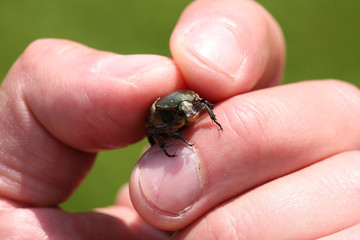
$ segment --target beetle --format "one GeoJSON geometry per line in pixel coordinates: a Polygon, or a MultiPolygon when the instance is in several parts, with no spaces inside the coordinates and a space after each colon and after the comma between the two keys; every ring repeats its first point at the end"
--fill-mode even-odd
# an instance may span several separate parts
{"type": "Polygon", "coordinates": [[[215,105],[202,98],[200,98],[198,94],[190,90],[180,90],[168,94],[162,97],[157,98],[151,106],[149,107],[147,115],[147,120],[145,132],[149,142],[152,146],[158,144],[167,157],[175,157],[177,154],[169,154],[166,149],[167,147],[164,141],[164,137],[169,136],[181,140],[190,147],[194,146],[187,141],[180,135],[179,131],[193,122],[198,118],[203,110],[206,110],[212,121],[219,126],[219,130],[223,131],[221,124],[216,119],[216,117],[212,110],[215,105]]]}

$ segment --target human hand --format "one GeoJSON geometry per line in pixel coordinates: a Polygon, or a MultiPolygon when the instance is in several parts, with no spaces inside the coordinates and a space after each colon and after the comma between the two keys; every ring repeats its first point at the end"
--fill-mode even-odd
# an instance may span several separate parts
{"type": "Polygon", "coordinates": [[[176,152],[178,156],[174,158],[167,158],[159,147],[155,146],[145,153],[135,168],[130,183],[130,191],[134,206],[143,218],[160,229],[180,230],[173,239],[313,239],[327,236],[331,239],[338,239],[345,236],[359,236],[359,199],[360,175],[359,158],[360,136],[359,132],[360,108],[360,92],[355,86],[339,81],[311,81],[270,88],[278,83],[283,69],[284,47],[281,33],[273,19],[254,1],[217,1],[195,1],[182,15],[171,39],[170,45],[175,62],[179,66],[187,85],[201,96],[214,102],[221,100],[213,110],[225,130],[220,133],[206,115],[181,133],[184,138],[195,145],[193,149],[171,140],[167,140],[170,152],[176,152]]]}
{"type": "MultiPolygon", "coordinates": [[[[234,223],[241,221],[248,224],[239,225],[238,234],[255,226],[261,232],[258,221],[246,222],[244,216],[246,209],[240,201],[249,203],[257,196],[264,200],[262,193],[254,194],[255,190],[248,193],[252,198],[238,197],[243,191],[304,167],[319,160],[320,156],[358,148],[356,134],[352,131],[356,126],[359,114],[352,107],[359,102],[347,97],[342,104],[347,108],[325,105],[327,100],[341,98],[332,86],[342,86],[341,91],[357,92],[347,85],[339,83],[308,83],[307,87],[291,86],[292,91],[286,87],[266,90],[228,99],[241,93],[274,85],[279,81],[282,69],[283,55],[283,46],[280,32],[267,14],[253,2],[247,1],[239,3],[229,1],[227,6],[241,7],[238,16],[245,18],[238,24],[245,30],[241,36],[241,48],[236,51],[224,44],[223,54],[210,61],[205,49],[196,49],[207,58],[189,56],[188,52],[183,53],[177,41],[182,39],[181,29],[186,29],[199,18],[206,19],[214,13],[195,9],[180,21],[173,35],[171,45],[176,64],[171,60],[163,57],[146,55],[122,56],[96,51],[71,42],[55,40],[43,40],[33,43],[13,66],[3,83],[0,93],[0,118],[0,160],[1,226],[0,237],[9,236],[37,239],[45,238],[62,239],[76,238],[91,239],[133,238],[158,239],[167,238],[168,234],[153,228],[138,217],[129,200],[126,189],[120,193],[116,205],[93,213],[68,214],[54,207],[68,197],[90,168],[98,150],[125,146],[142,138],[147,108],[156,97],[178,89],[190,87],[211,101],[226,100],[215,108],[215,114],[226,128],[223,134],[210,127],[206,128],[208,119],[202,120],[184,132],[184,136],[193,141],[201,159],[202,188],[192,207],[179,216],[170,217],[162,211],[155,211],[137,190],[139,178],[143,178],[149,166],[140,163],[133,176],[131,190],[135,205],[143,217],[159,228],[175,230],[185,226],[191,225],[178,235],[204,234],[203,222],[210,220],[208,227],[216,231],[204,233],[222,234],[211,222],[215,215],[217,221],[227,220],[233,209],[243,210],[234,223]],[[274,130],[283,130],[277,119],[302,127],[309,119],[295,111],[303,104],[299,100],[310,98],[316,102],[318,95],[317,86],[328,85],[322,92],[330,91],[311,109],[321,118],[315,123],[324,124],[324,117],[316,107],[336,107],[332,115],[342,114],[337,125],[328,125],[337,129],[346,129],[341,134],[347,138],[337,149],[335,140],[327,139],[321,131],[305,132],[300,143],[274,130]],[[234,62],[222,57],[242,52],[246,61],[234,62]],[[264,112],[272,114],[266,106],[276,103],[283,107],[272,115],[264,116],[264,112]],[[203,214],[231,197],[237,197],[233,201],[217,208],[207,215],[203,214]],[[281,103],[289,101],[289,94],[295,107],[286,115],[288,109],[281,103]],[[260,137],[262,131],[255,126],[262,126],[266,119],[272,129],[264,128],[265,138],[260,137]],[[225,146],[222,158],[210,151],[225,146]],[[314,156],[305,151],[307,146],[320,151],[314,156]],[[287,148],[280,155],[276,154],[285,143],[287,148]],[[294,123],[293,119],[300,116],[303,124],[294,123]],[[345,119],[353,124],[339,125],[345,119]],[[249,21],[254,25],[246,27],[242,25],[249,21]],[[293,162],[286,162],[287,158],[293,156],[293,162]],[[199,223],[190,224],[199,216],[199,223]],[[233,112],[234,102],[242,105],[234,105],[238,111],[233,112]],[[299,90],[310,93],[300,95],[299,90]],[[314,146],[313,141],[320,139],[314,146]],[[274,96],[274,101],[267,99],[274,96]],[[258,34],[264,31],[269,34],[258,34]],[[340,108],[341,112],[334,112],[340,108]]],[[[173,145],[181,148],[178,152],[180,161],[185,161],[190,149],[180,145],[173,145]]],[[[170,161],[161,157],[153,162],[171,171],[170,161]]],[[[162,200],[167,201],[173,192],[162,190],[162,200]]],[[[193,6],[205,4],[204,10],[213,8],[205,1],[197,1],[193,6]]],[[[219,230],[234,231],[234,225],[229,224],[219,230]]],[[[194,46],[198,40],[190,35],[189,44],[194,46]]],[[[188,185],[198,175],[188,175],[188,185]]],[[[179,187],[178,192],[182,192],[183,186],[170,184],[170,188],[179,187]]],[[[219,27],[204,24],[211,32],[219,27]]],[[[220,28],[221,36],[228,36],[229,32],[220,28]]],[[[262,212],[272,210],[266,207],[254,210],[262,212]]],[[[165,207],[177,205],[180,201],[173,201],[165,207]]],[[[148,176],[160,172],[150,169],[148,176]]],[[[271,216],[264,220],[263,225],[271,221],[271,216]]],[[[148,155],[159,150],[154,147],[148,155]]],[[[312,125],[306,126],[308,131],[312,130],[312,125]]],[[[182,202],[177,208],[184,208],[182,202]]]]}

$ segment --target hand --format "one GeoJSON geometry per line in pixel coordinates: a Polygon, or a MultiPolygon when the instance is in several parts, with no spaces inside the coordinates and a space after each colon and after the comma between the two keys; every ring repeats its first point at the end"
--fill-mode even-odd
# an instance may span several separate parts
{"type": "Polygon", "coordinates": [[[282,73],[284,57],[284,44],[278,27],[274,21],[255,1],[217,1],[195,1],[183,14],[173,33],[170,44],[174,60],[181,70],[187,85],[203,97],[213,101],[223,100],[213,109],[224,130],[220,133],[206,115],[196,123],[182,132],[184,138],[195,145],[192,149],[178,141],[167,140],[170,153],[177,152],[178,158],[167,158],[158,146],[152,147],[140,160],[134,170],[130,183],[130,191],[134,206],[143,218],[160,229],[173,230],[184,229],[177,233],[175,239],[312,239],[328,236],[330,240],[360,235],[359,214],[360,160],[360,92],[355,86],[339,81],[311,81],[254,91],[258,89],[276,85],[282,73]]]}
{"type": "Polygon", "coordinates": [[[142,220],[131,206],[127,188],[120,192],[116,205],[93,213],[68,214],[55,206],[67,199],[91,168],[97,151],[131,144],[144,137],[144,128],[147,108],[158,96],[180,88],[185,88],[185,84],[178,69],[172,60],[161,56],[147,55],[124,56],[93,50],[79,44],[63,40],[38,40],[30,45],[12,67],[3,82],[0,92],[0,185],[0,239],[8,239],[13,237],[19,239],[145,239],[167,239],[169,234],[154,228],[142,220]]]}
{"type": "Polygon", "coordinates": [[[171,48],[175,60],[153,55],[122,56],[90,49],[78,44],[62,40],[40,40],[30,45],[8,73],[0,89],[0,165],[1,227],[0,238],[14,236],[18,238],[99,239],[139,238],[166,239],[170,233],[153,228],[139,217],[133,208],[125,187],[114,206],[91,213],[68,214],[54,207],[68,197],[91,167],[97,151],[131,144],[142,138],[147,108],[157,97],[181,88],[192,88],[209,101],[225,100],[216,106],[215,112],[225,131],[220,134],[205,117],[183,133],[184,137],[194,143],[198,159],[190,159],[194,154],[193,150],[178,144],[172,144],[179,156],[173,163],[154,147],[142,158],[132,177],[130,189],[135,206],[143,218],[159,228],[173,230],[188,226],[178,237],[202,234],[224,234],[235,229],[237,234],[253,237],[255,233],[271,236],[288,236],[284,234],[313,234],[330,233],[356,225],[356,153],[349,150],[358,150],[359,94],[356,88],[341,82],[312,82],[259,91],[231,98],[239,94],[275,85],[281,78],[284,47],[280,31],[269,15],[254,2],[218,1],[196,1],[185,12],[172,35],[171,48]],[[158,192],[150,192],[155,175],[171,181],[167,190],[163,180],[158,192]],[[209,45],[201,30],[220,38],[209,45]],[[186,30],[201,18],[201,28],[196,28],[185,37],[186,30]],[[221,54],[213,57],[206,47],[216,49],[221,42],[221,54]],[[305,213],[304,225],[292,221],[292,217],[299,220],[300,213],[305,213]],[[320,219],[323,212],[337,217],[320,219]],[[174,198],[172,189],[181,194],[182,199],[174,198]],[[236,23],[238,27],[221,27],[227,23],[236,23]],[[221,23],[210,21],[217,13],[221,23]],[[317,203],[315,211],[311,213],[312,201],[317,203]],[[200,167],[198,172],[190,169],[193,165],[200,167]],[[318,223],[317,232],[309,231],[318,223]],[[296,189],[297,198],[289,198],[296,189]],[[235,32],[237,39],[231,39],[231,32],[235,32]],[[302,174],[309,177],[297,181],[302,174]],[[161,172],[158,164],[167,171],[161,172]],[[316,178],[321,179],[316,188],[316,178]],[[234,216],[229,225],[229,216],[234,216]],[[313,167],[325,169],[321,172],[313,167]],[[276,235],[275,230],[284,231],[276,235]],[[183,171],[175,172],[181,166],[183,171]],[[176,176],[183,177],[176,182],[176,176]],[[177,213],[190,206],[181,214],[177,213]],[[186,196],[190,201],[182,201],[186,196]],[[239,54],[244,57],[238,61],[239,54]]]}

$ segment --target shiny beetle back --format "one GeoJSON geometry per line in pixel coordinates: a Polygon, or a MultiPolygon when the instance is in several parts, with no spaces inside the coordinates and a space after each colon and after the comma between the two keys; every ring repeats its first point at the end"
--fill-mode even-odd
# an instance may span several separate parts
{"type": "Polygon", "coordinates": [[[163,151],[168,157],[173,157],[177,155],[173,154],[169,154],[166,149],[167,147],[163,139],[168,136],[181,140],[189,146],[192,147],[193,145],[185,140],[178,131],[195,121],[203,110],[206,110],[213,122],[214,122],[218,125],[220,130],[223,130],[222,126],[217,122],[216,117],[212,110],[214,106],[214,104],[209,103],[206,99],[200,98],[198,94],[190,90],[179,90],[166,95],[155,100],[155,101],[150,107],[148,111],[146,128],[145,132],[149,142],[151,145],[158,144],[163,151]]]}

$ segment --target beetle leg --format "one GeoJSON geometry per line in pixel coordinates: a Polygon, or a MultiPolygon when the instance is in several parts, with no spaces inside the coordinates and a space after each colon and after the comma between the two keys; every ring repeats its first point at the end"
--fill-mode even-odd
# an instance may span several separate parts
{"type": "Polygon", "coordinates": [[[199,105],[200,105],[205,108],[205,109],[209,115],[213,122],[219,126],[219,130],[223,131],[223,129],[220,123],[218,121],[217,123],[216,117],[212,110],[214,106],[215,105],[209,102],[205,99],[201,98],[200,100],[199,98],[199,105]]]}
{"type": "Polygon", "coordinates": [[[181,140],[188,145],[188,146],[193,147],[193,144],[190,143],[183,138],[180,134],[181,133],[170,131],[172,130],[166,129],[167,133],[170,135],[174,136],[176,138],[181,140]]]}
{"type": "Polygon", "coordinates": [[[162,138],[159,134],[158,129],[159,128],[154,128],[154,133],[159,145],[162,150],[166,155],[166,156],[171,157],[175,157],[176,155],[176,153],[172,154],[169,154],[166,149],[167,147],[162,138]]]}
{"type": "Polygon", "coordinates": [[[169,154],[166,149],[166,146],[162,145],[164,146],[160,146],[163,151],[164,152],[166,156],[171,157],[175,157],[176,155],[176,153],[172,154],[169,154]]]}
{"type": "Polygon", "coordinates": [[[201,103],[205,104],[207,106],[211,109],[213,109],[213,108],[215,105],[209,102],[205,99],[201,98],[202,99],[199,99],[201,103]]]}

